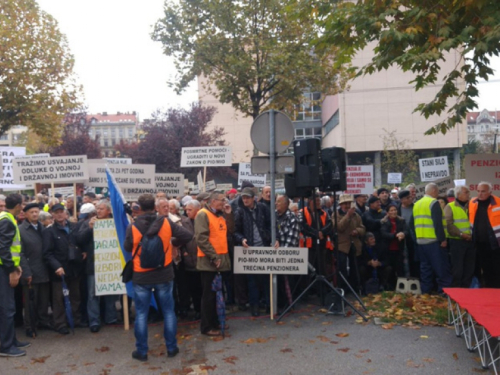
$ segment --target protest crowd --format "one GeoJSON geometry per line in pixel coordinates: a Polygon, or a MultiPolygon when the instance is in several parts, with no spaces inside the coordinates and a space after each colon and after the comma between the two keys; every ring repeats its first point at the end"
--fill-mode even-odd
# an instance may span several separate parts
{"type": "MultiPolygon", "coordinates": [[[[339,270],[353,289],[363,295],[396,289],[398,277],[413,277],[420,281],[422,293],[441,294],[445,287],[477,287],[500,288],[500,199],[492,194],[492,186],[487,182],[478,183],[477,198],[471,198],[467,186],[457,186],[441,197],[437,184],[426,184],[424,196],[417,200],[415,185],[393,191],[382,187],[369,196],[341,194],[335,198],[318,192],[307,199],[290,199],[284,194],[276,195],[275,207],[271,207],[271,189],[268,185],[260,190],[244,180],[241,189],[175,197],[145,194],[127,205],[130,222],[126,232],[124,250],[131,254],[131,278],[134,295],[134,328],[136,348],[131,357],[141,361],[148,360],[148,322],[163,320],[167,353],[170,358],[180,353],[176,339],[177,319],[200,321],[201,335],[218,336],[230,327],[219,320],[218,301],[221,295],[212,286],[220,274],[225,307],[245,312],[254,317],[270,312],[269,275],[232,273],[234,247],[308,247],[309,267],[348,293],[346,282],[336,276],[339,270]],[[276,210],[276,243],[271,243],[271,210],[276,210]],[[157,305],[151,308],[152,295],[157,305]]],[[[53,330],[63,335],[70,333],[70,325],[97,333],[106,325],[123,323],[122,303],[117,295],[96,296],[94,227],[97,220],[114,217],[110,200],[89,192],[81,197],[37,194],[34,198],[15,193],[0,198],[0,356],[21,357],[32,342],[16,338],[15,327],[23,325],[27,338],[43,337],[43,330],[53,330]],[[68,291],[72,322],[67,319],[66,291],[68,291]]],[[[282,275],[278,276],[278,307],[280,312],[310,283],[310,276],[282,275]]],[[[318,287],[309,294],[320,293],[318,287]]]]}

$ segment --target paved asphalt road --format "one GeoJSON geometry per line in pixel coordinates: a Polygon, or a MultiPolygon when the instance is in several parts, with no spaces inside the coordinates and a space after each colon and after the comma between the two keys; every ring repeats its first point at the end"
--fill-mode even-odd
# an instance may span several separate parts
{"type": "MultiPolygon", "coordinates": [[[[148,362],[142,363],[130,358],[135,344],[133,330],[125,331],[119,326],[104,327],[98,334],[91,334],[88,329],[77,329],[75,335],[62,336],[54,332],[41,331],[39,337],[33,340],[27,356],[18,358],[0,358],[0,374],[94,374],[99,375],[124,374],[256,374],[260,375],[273,374],[395,374],[419,374],[432,375],[492,373],[481,369],[477,353],[470,353],[465,349],[464,339],[456,337],[452,329],[445,327],[423,327],[417,330],[400,327],[385,330],[371,322],[365,325],[356,323],[356,317],[328,316],[318,311],[319,307],[302,305],[302,309],[284,318],[280,325],[266,318],[250,319],[246,313],[230,314],[228,322],[230,336],[218,342],[199,334],[198,324],[179,322],[179,340],[180,354],[174,358],[167,358],[162,337],[162,324],[149,326],[149,338],[150,350],[148,362]]],[[[25,340],[23,330],[18,329],[18,338],[25,340]]]]}

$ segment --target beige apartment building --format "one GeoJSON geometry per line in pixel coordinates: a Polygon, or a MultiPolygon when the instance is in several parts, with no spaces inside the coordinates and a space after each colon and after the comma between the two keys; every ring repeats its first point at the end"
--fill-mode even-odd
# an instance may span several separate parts
{"type": "MultiPolygon", "coordinates": [[[[424,156],[429,157],[443,150],[454,150],[454,164],[460,163],[459,150],[467,140],[466,122],[449,131],[446,135],[439,134],[428,136],[424,132],[440,121],[440,117],[435,116],[428,119],[412,111],[419,103],[431,101],[440,88],[441,83],[416,91],[409,82],[413,79],[412,73],[405,73],[395,67],[372,75],[362,76],[351,81],[349,89],[342,93],[324,98],[321,107],[311,104],[319,93],[305,93],[304,102],[298,108],[303,112],[294,123],[296,139],[315,137],[322,139],[322,148],[335,146],[345,148],[350,159],[370,158],[375,166],[375,185],[382,185],[381,167],[381,152],[384,148],[383,137],[393,131],[398,140],[405,140],[412,149],[420,151],[424,156]]],[[[229,105],[221,105],[214,96],[207,93],[199,79],[199,100],[218,109],[211,126],[223,127],[226,132],[226,142],[232,146],[234,163],[249,162],[253,147],[250,137],[251,118],[247,118],[237,112],[229,105]]],[[[370,61],[372,54],[371,49],[367,48],[356,56],[353,62],[353,66],[361,66],[370,61]]],[[[447,72],[455,67],[460,60],[458,54],[448,54],[446,62],[442,64],[442,72],[447,72]]]]}
{"type": "Polygon", "coordinates": [[[97,136],[99,137],[103,157],[111,157],[115,155],[115,145],[119,144],[122,140],[126,142],[134,142],[136,138],[138,119],[135,112],[129,113],[124,113],[108,114],[106,111],[101,114],[95,114],[87,115],[87,118],[91,125],[89,135],[93,138],[97,136]]]}

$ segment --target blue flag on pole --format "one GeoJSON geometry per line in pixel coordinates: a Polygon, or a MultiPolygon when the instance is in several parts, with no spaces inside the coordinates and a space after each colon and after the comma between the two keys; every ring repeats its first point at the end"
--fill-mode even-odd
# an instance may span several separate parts
{"type": "MultiPolygon", "coordinates": [[[[126,214],[124,205],[126,202],[109,168],[106,165],[106,172],[108,183],[108,187],[115,225],[118,239],[124,260],[126,262],[131,259],[131,254],[124,250],[124,243],[126,234],[126,230],[129,224],[128,218],[126,214]]],[[[129,298],[133,298],[133,291],[131,282],[127,282],[126,285],[127,294],[129,298]]]]}
{"type": "MultiPolygon", "coordinates": [[[[126,235],[126,230],[129,224],[129,221],[125,211],[125,207],[126,201],[118,186],[114,177],[108,167],[106,165],[106,172],[108,183],[108,187],[109,193],[117,235],[123,257],[126,262],[131,259],[132,255],[124,250],[124,243],[126,235]]],[[[135,298],[131,281],[126,284],[127,296],[132,299],[135,298]]],[[[153,295],[152,294],[151,305],[157,310],[157,305],[153,295]]]]}

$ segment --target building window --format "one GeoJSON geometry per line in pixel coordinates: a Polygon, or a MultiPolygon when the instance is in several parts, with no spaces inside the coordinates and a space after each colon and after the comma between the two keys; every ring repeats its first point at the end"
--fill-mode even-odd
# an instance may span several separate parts
{"type": "Polygon", "coordinates": [[[332,117],[328,120],[324,126],[325,128],[325,136],[335,128],[339,123],[339,111],[337,110],[332,117]]]}
{"type": "Polygon", "coordinates": [[[129,138],[133,138],[133,128],[128,128],[128,136],[129,138]]]}
{"type": "Polygon", "coordinates": [[[307,92],[303,94],[302,100],[300,105],[296,105],[294,109],[294,113],[293,118],[294,121],[308,121],[321,120],[321,93],[317,92],[307,92]]]}
{"type": "Polygon", "coordinates": [[[8,140],[8,134],[4,134],[0,136],[0,140],[8,140]]]}
{"type": "Polygon", "coordinates": [[[120,128],[119,131],[119,137],[120,139],[124,138],[124,132],[122,128],[120,128]]]}
{"type": "Polygon", "coordinates": [[[101,134],[100,130],[96,130],[96,137],[99,137],[101,134]]]}
{"type": "Polygon", "coordinates": [[[108,140],[106,139],[104,139],[104,147],[108,147],[108,140]]]}
{"type": "Polygon", "coordinates": [[[108,136],[108,129],[103,129],[103,136],[106,137],[108,136]]]}
{"type": "Polygon", "coordinates": [[[111,129],[111,138],[116,138],[116,131],[113,127],[113,129],[111,129]]]}
{"type": "Polygon", "coordinates": [[[112,140],[111,138],[111,142],[112,146],[115,146],[116,142],[117,141],[113,138],[112,140]]]}
{"type": "Polygon", "coordinates": [[[303,139],[304,137],[304,129],[295,129],[295,138],[298,139],[303,139]]]}

